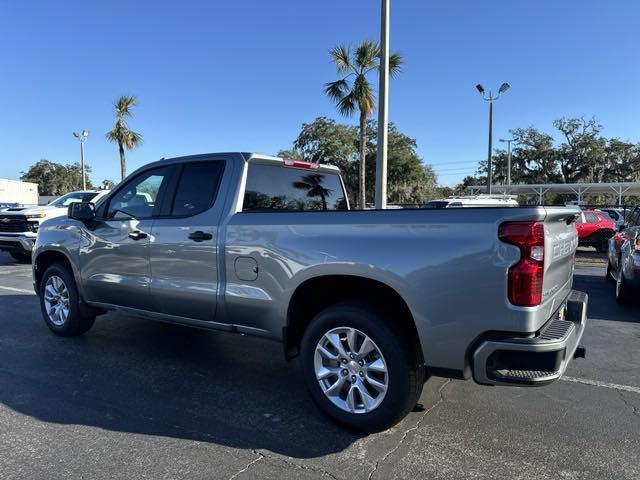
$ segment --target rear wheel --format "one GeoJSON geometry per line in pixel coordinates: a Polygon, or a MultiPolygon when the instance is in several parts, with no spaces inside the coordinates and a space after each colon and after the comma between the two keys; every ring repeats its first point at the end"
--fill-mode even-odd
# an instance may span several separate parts
{"type": "Polygon", "coordinates": [[[31,263],[31,254],[29,253],[15,252],[11,251],[13,252],[9,252],[10,256],[16,260],[21,263],[31,263]]]}
{"type": "Polygon", "coordinates": [[[613,282],[614,280],[612,273],[611,263],[609,262],[608,261],[606,269],[605,280],[608,282],[613,282]]]}
{"type": "Polygon", "coordinates": [[[39,289],[40,304],[42,316],[50,330],[57,335],[64,336],[74,336],[83,334],[93,326],[96,317],[81,314],[78,292],[72,272],[64,264],[53,264],[47,268],[42,277],[39,289]]]}
{"type": "Polygon", "coordinates": [[[599,253],[603,253],[608,251],[608,239],[606,238],[602,238],[595,246],[597,252],[599,253]]]}
{"type": "Polygon", "coordinates": [[[384,430],[401,420],[415,405],[421,393],[425,378],[424,364],[412,339],[397,328],[391,329],[390,318],[366,305],[355,303],[342,303],[327,308],[316,315],[302,337],[301,356],[305,381],[313,399],[320,409],[340,424],[352,429],[368,432],[384,430]]]}
{"type": "Polygon", "coordinates": [[[629,286],[626,280],[622,271],[618,271],[618,277],[616,281],[616,288],[615,292],[616,296],[616,301],[621,304],[627,304],[631,302],[632,298],[632,294],[629,286]]]}

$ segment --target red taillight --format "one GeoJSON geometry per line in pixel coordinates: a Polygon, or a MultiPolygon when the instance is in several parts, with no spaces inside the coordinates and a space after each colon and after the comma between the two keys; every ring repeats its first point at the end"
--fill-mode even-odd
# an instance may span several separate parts
{"type": "Polygon", "coordinates": [[[305,161],[297,160],[290,158],[283,158],[284,164],[286,166],[297,168],[314,169],[319,169],[319,164],[305,161]]]}
{"type": "Polygon", "coordinates": [[[520,261],[509,269],[508,276],[508,298],[513,305],[522,306],[538,306],[542,301],[543,282],[544,272],[544,222],[533,222],[507,222],[500,225],[498,235],[501,241],[518,246],[521,253],[520,261]]]}
{"type": "Polygon", "coordinates": [[[640,237],[637,237],[635,241],[635,252],[640,252],[640,237]]]}

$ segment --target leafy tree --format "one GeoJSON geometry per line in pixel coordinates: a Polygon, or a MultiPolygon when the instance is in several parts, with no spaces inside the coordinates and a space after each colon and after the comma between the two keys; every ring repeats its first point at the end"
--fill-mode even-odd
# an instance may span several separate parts
{"type": "MultiPolygon", "coordinates": [[[[358,149],[359,139],[357,129],[320,116],[312,122],[303,124],[300,134],[295,140],[293,150],[280,150],[279,155],[336,165],[340,168],[351,203],[355,204],[354,194],[358,191],[359,175],[358,149]]],[[[389,203],[410,204],[419,204],[436,194],[437,178],[431,166],[424,165],[416,150],[417,146],[415,140],[398,131],[395,125],[390,123],[388,135],[388,199],[389,203]]],[[[374,192],[374,178],[377,125],[375,121],[368,121],[366,127],[367,149],[370,153],[366,160],[368,170],[366,175],[367,183],[367,201],[373,202],[374,192]]]]}
{"type": "Polygon", "coordinates": [[[116,116],[116,123],[113,129],[106,134],[106,138],[110,141],[117,144],[119,149],[121,172],[121,178],[124,179],[126,175],[126,166],[125,149],[130,150],[139,146],[142,142],[142,135],[129,129],[126,119],[132,117],[132,108],[137,105],[137,100],[135,96],[131,96],[123,95],[117,99],[114,105],[116,116]]]}
{"type": "Polygon", "coordinates": [[[640,181],[640,144],[633,144],[629,142],[624,142],[616,138],[611,138],[604,148],[604,181],[611,182],[640,181]]]}
{"type": "Polygon", "coordinates": [[[562,118],[554,121],[554,125],[564,136],[565,142],[558,147],[559,167],[564,183],[587,182],[598,182],[603,181],[605,166],[603,160],[606,141],[600,134],[602,126],[593,119],[587,121],[583,118],[579,119],[575,118],[562,118]]]}
{"type": "MultiPolygon", "coordinates": [[[[394,204],[419,204],[436,195],[437,181],[437,176],[431,165],[425,165],[417,152],[417,144],[416,140],[398,131],[397,127],[391,122],[388,129],[388,143],[387,202],[394,204]]],[[[370,120],[367,124],[367,137],[369,154],[367,158],[367,201],[373,203],[375,195],[375,161],[377,146],[377,122],[370,120]]]]}
{"type": "Polygon", "coordinates": [[[111,180],[107,179],[106,179],[101,182],[100,189],[105,190],[110,190],[114,188],[115,186],[115,182],[111,180]]]}
{"type": "MultiPolygon", "coordinates": [[[[82,177],[81,166],[79,163],[69,164],[62,164],[43,159],[31,166],[26,172],[21,172],[21,181],[38,183],[38,191],[40,195],[51,196],[56,196],[65,194],[71,191],[82,189],[82,177]]],[[[91,167],[85,164],[85,171],[87,174],[87,188],[93,188],[88,175],[91,171],[91,167]]]]}
{"type": "MultiPolygon", "coordinates": [[[[379,71],[380,48],[378,43],[370,40],[364,40],[356,48],[353,53],[348,46],[342,45],[336,46],[330,50],[330,56],[336,67],[337,72],[342,78],[325,84],[325,92],[331,100],[335,102],[339,113],[350,118],[357,110],[359,113],[359,161],[359,206],[363,209],[367,201],[365,192],[366,186],[365,180],[367,149],[366,121],[375,109],[375,96],[368,78],[370,73],[379,71]]],[[[390,55],[389,62],[389,69],[391,76],[399,73],[403,60],[399,53],[390,55]]]]}
{"type": "MultiPolygon", "coordinates": [[[[515,129],[510,131],[515,141],[512,153],[512,166],[511,173],[512,183],[584,183],[640,181],[640,145],[614,138],[608,139],[601,134],[602,126],[594,119],[586,120],[582,118],[560,118],[554,122],[554,127],[560,132],[562,141],[558,144],[552,136],[533,127],[515,129]]],[[[507,151],[497,149],[493,158],[493,177],[497,183],[506,183],[507,151]]],[[[458,192],[470,184],[482,184],[482,178],[468,177],[457,188],[458,192]]],[[[572,196],[565,194],[548,197],[558,203],[569,200],[572,196]]],[[[480,161],[476,176],[486,176],[486,161],[480,161]]],[[[603,197],[597,201],[605,202],[607,200],[603,197]]]]}
{"type": "Polygon", "coordinates": [[[323,117],[319,117],[310,123],[303,123],[302,128],[293,145],[293,150],[279,152],[280,156],[302,159],[317,163],[321,162],[338,166],[343,172],[350,169],[352,164],[357,158],[357,131],[353,127],[338,123],[334,120],[323,117]]]}

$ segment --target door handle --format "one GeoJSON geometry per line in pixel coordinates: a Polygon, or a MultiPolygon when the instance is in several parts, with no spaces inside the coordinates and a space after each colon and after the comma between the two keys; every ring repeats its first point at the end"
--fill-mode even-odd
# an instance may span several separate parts
{"type": "Polygon", "coordinates": [[[143,239],[148,237],[148,234],[144,232],[137,230],[129,233],[129,237],[134,240],[138,240],[143,239]]]}
{"type": "Polygon", "coordinates": [[[210,233],[208,233],[201,231],[196,231],[189,234],[188,238],[196,242],[201,242],[207,240],[211,240],[214,236],[210,233]]]}

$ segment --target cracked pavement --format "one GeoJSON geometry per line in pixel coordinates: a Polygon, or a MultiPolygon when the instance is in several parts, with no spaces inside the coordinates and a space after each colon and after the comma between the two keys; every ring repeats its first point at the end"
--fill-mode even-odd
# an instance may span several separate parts
{"type": "Polygon", "coordinates": [[[3,480],[76,478],[105,479],[286,479],[498,478],[531,479],[559,478],[640,479],[640,392],[640,307],[621,307],[615,303],[612,287],[603,281],[604,265],[578,264],[574,286],[590,293],[590,323],[583,339],[588,358],[574,361],[567,372],[572,379],[541,388],[490,388],[463,381],[432,378],[427,382],[420,400],[426,410],[412,413],[394,428],[368,437],[341,430],[320,414],[305,391],[297,365],[284,362],[280,345],[255,338],[196,330],[113,315],[99,318],[94,329],[82,338],[62,339],[51,335],[40,318],[36,298],[32,293],[29,266],[15,264],[8,255],[0,253],[0,440],[0,476],[3,480]]]}

